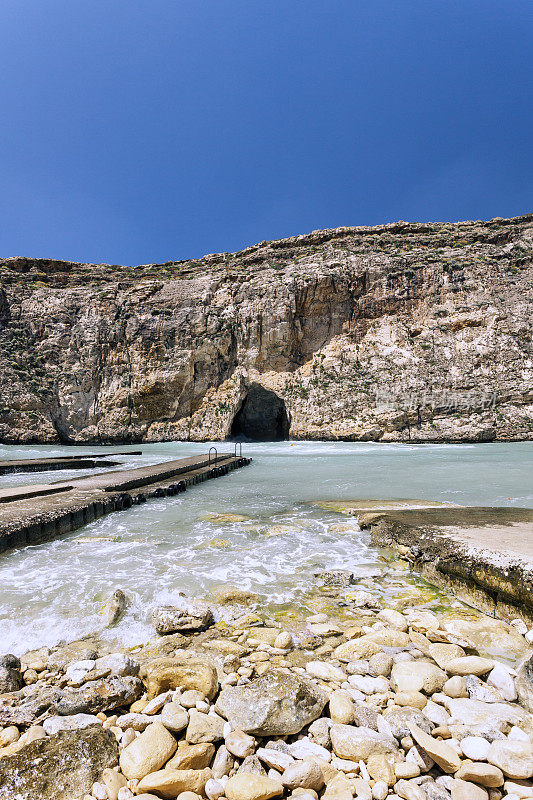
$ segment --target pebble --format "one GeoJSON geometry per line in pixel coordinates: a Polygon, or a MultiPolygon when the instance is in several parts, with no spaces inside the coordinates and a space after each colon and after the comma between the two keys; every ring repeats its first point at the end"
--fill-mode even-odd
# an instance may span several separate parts
{"type": "Polygon", "coordinates": [[[205,697],[202,692],[192,689],[183,692],[180,697],[180,702],[181,706],[187,709],[195,708],[198,701],[204,701],[205,697]]]}
{"type": "Polygon", "coordinates": [[[354,703],[348,694],[344,691],[340,690],[336,690],[329,696],[329,706],[330,716],[333,721],[344,724],[351,724],[354,720],[354,703]]]}
{"type": "Polygon", "coordinates": [[[465,656],[450,660],[446,665],[446,671],[453,676],[460,676],[473,675],[479,677],[491,671],[494,667],[494,661],[477,656],[465,656]]]}
{"type": "Polygon", "coordinates": [[[328,681],[336,681],[340,682],[346,679],[345,673],[339,668],[326,662],[320,661],[309,661],[306,666],[306,672],[313,677],[328,681]]]}
{"type": "Polygon", "coordinates": [[[466,682],[462,676],[454,676],[447,680],[441,689],[448,697],[455,698],[464,698],[468,697],[466,682]]]}
{"type": "Polygon", "coordinates": [[[501,770],[507,778],[526,780],[533,776],[533,747],[531,742],[507,740],[495,741],[491,743],[487,757],[488,762],[501,769],[501,770]]]}
{"type": "Polygon", "coordinates": [[[239,730],[233,730],[225,738],[225,745],[229,753],[238,758],[242,759],[254,753],[256,745],[255,739],[239,730]]]}
{"type": "Polygon", "coordinates": [[[517,693],[514,679],[507,668],[503,664],[496,662],[493,668],[487,677],[487,683],[499,690],[504,700],[509,701],[513,701],[517,699],[517,693]]]}
{"type": "Polygon", "coordinates": [[[316,791],[320,790],[324,784],[324,779],[319,764],[308,761],[299,761],[286,768],[281,777],[281,781],[284,786],[292,789],[301,788],[312,789],[316,791]]]}
{"type": "Polygon", "coordinates": [[[466,781],[470,781],[488,788],[495,788],[504,785],[504,777],[502,771],[497,767],[490,764],[479,762],[465,762],[456,773],[455,777],[466,781]]]}
{"type": "Polygon", "coordinates": [[[282,783],[266,776],[250,774],[239,774],[229,779],[225,787],[225,795],[228,800],[270,800],[270,798],[281,797],[284,791],[282,783]]]}
{"type": "Polygon", "coordinates": [[[471,736],[467,736],[461,740],[460,746],[462,751],[465,756],[473,761],[486,761],[489,750],[490,744],[485,738],[471,736]]]}
{"type": "Polygon", "coordinates": [[[290,649],[293,645],[293,639],[292,634],[286,631],[282,631],[276,638],[274,642],[274,647],[282,650],[286,650],[290,649]]]}
{"type": "Polygon", "coordinates": [[[170,702],[163,706],[161,713],[161,722],[167,729],[174,733],[179,733],[187,727],[189,720],[189,714],[181,705],[175,702],[170,702]]]}

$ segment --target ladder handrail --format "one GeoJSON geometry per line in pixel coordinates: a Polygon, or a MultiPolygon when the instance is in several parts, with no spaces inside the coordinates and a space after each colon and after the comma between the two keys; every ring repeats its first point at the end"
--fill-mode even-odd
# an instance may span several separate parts
{"type": "Polygon", "coordinates": [[[239,446],[239,457],[242,457],[242,442],[235,442],[234,445],[234,457],[237,457],[237,446],[239,446]]]}
{"type": "Polygon", "coordinates": [[[213,447],[210,447],[208,455],[208,464],[209,468],[211,464],[211,451],[215,450],[215,463],[218,459],[218,452],[216,447],[212,446],[213,447]]]}

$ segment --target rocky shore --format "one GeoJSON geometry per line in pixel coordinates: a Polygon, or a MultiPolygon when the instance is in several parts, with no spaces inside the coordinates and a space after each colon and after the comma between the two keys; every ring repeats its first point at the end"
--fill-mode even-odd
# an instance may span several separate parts
{"type": "Polygon", "coordinates": [[[153,608],[152,621],[158,637],[130,652],[109,652],[110,645],[91,638],[25,654],[20,658],[7,654],[0,660],[0,800],[119,800],[161,798],[188,800],[268,800],[275,797],[302,800],[520,800],[533,797],[533,631],[518,617],[509,623],[480,615],[474,620],[466,613],[439,614],[414,604],[399,610],[378,607],[369,592],[350,589],[342,572],[322,576],[330,595],[330,612],[309,615],[293,630],[274,625],[266,612],[248,606],[255,601],[251,593],[228,587],[217,596],[218,608],[226,609],[226,621],[214,623],[212,606],[184,599],[179,605],[153,608]],[[353,616],[348,622],[342,612],[348,603],[353,616]]]}

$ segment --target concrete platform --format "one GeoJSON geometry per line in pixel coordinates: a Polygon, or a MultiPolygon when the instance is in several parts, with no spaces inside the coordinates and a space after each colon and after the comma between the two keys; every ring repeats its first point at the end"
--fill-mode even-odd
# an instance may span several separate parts
{"type": "Polygon", "coordinates": [[[211,478],[220,477],[230,471],[247,465],[252,460],[228,454],[221,454],[214,457],[203,455],[126,470],[120,470],[72,479],[67,482],[59,482],[6,489],[0,492],[0,553],[14,547],[29,545],[52,539],[78,528],[104,515],[144,502],[150,498],[176,494],[195,484],[211,478]]]}
{"type": "Polygon", "coordinates": [[[394,548],[429,580],[450,590],[463,600],[491,615],[511,619],[518,616],[533,623],[533,509],[505,507],[466,507],[460,506],[412,507],[417,501],[354,501],[349,503],[349,513],[356,516],[361,527],[370,529],[373,544],[394,548]]]}

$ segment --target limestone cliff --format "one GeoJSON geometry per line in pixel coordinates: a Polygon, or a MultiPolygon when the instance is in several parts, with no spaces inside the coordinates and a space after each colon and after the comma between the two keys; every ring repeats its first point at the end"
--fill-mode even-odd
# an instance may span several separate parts
{"type": "Polygon", "coordinates": [[[14,257],[0,261],[0,440],[7,442],[98,442],[225,439],[233,433],[260,433],[299,438],[398,441],[483,441],[533,438],[531,333],[533,270],[533,214],[519,218],[449,224],[411,224],[403,222],[375,227],[344,227],[252,246],[236,254],[212,254],[201,259],[129,268],[14,257]]]}

